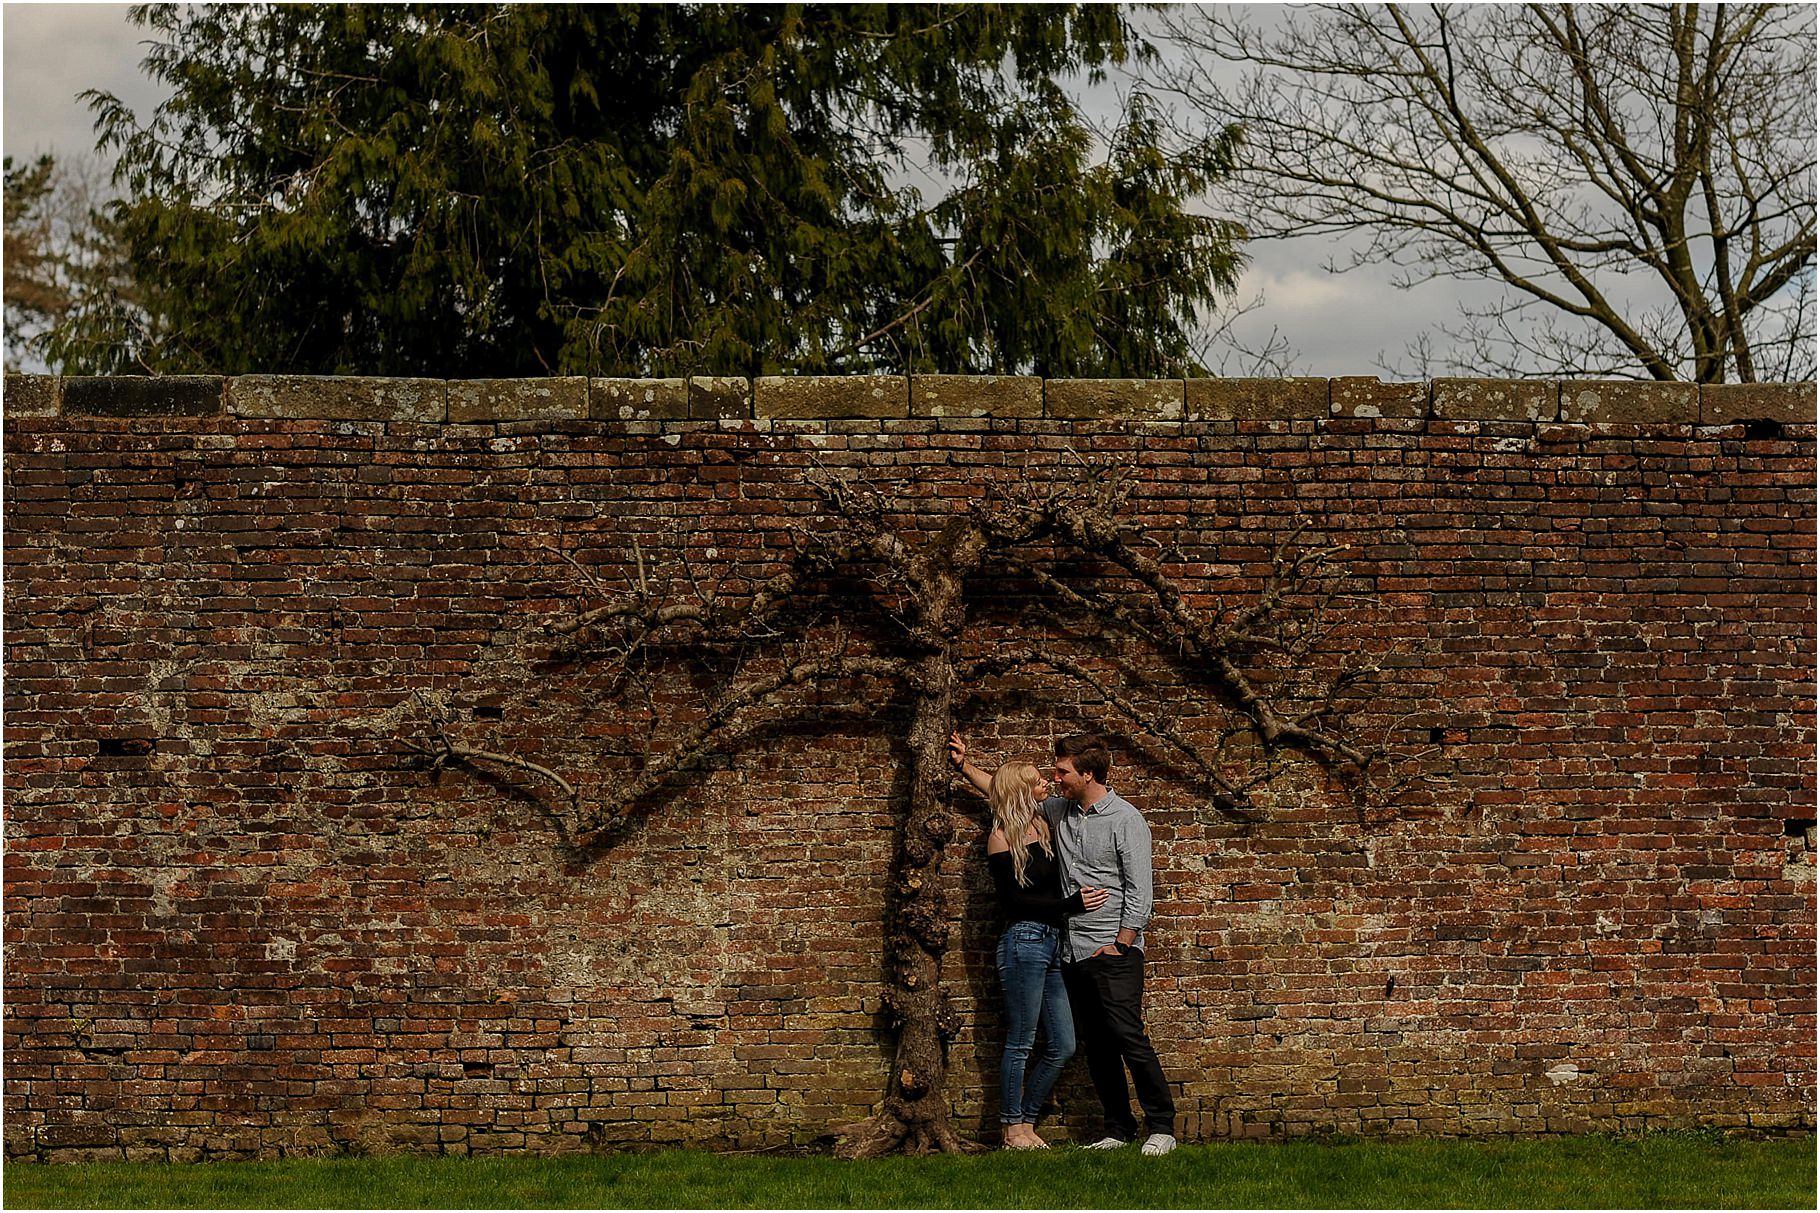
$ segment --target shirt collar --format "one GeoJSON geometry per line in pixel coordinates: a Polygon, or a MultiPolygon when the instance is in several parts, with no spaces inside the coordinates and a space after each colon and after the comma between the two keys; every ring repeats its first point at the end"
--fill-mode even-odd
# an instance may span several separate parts
{"type": "Polygon", "coordinates": [[[1085,814],[1095,814],[1109,807],[1115,798],[1115,793],[1109,786],[1104,796],[1091,806],[1076,805],[1077,810],[1085,814]]]}

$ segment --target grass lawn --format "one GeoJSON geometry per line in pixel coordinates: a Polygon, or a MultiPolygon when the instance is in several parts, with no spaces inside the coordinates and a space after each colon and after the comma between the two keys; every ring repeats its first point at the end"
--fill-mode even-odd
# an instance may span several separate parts
{"type": "Polygon", "coordinates": [[[1225,1143],[1183,1147],[1163,1159],[1143,1159],[1135,1149],[1104,1153],[1061,1147],[1048,1153],[844,1162],[823,1156],[717,1155],[686,1151],[588,1156],[459,1158],[403,1156],[280,1161],[267,1163],[14,1165],[5,1168],[4,1197],[7,1208],[922,1208],[1815,1208],[1816,1144],[1813,1136],[1752,1141],[1707,1133],[1665,1133],[1634,1137],[1595,1136],[1538,1140],[1225,1143]]]}

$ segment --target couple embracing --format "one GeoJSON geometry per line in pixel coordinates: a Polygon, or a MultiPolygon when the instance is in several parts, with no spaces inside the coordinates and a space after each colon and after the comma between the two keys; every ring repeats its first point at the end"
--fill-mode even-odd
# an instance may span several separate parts
{"type": "Polygon", "coordinates": [[[956,732],[950,740],[951,757],[962,774],[991,801],[993,824],[987,843],[988,863],[1008,924],[996,952],[1006,1005],[1006,1043],[1001,1072],[1001,1119],[1005,1148],[1046,1149],[1034,1126],[1078,1039],[1104,1113],[1104,1133],[1090,1148],[1111,1149],[1126,1146],[1139,1136],[1126,1081],[1127,1068],[1145,1119],[1144,1155],[1157,1156],[1173,1150],[1175,1112],[1170,1090],[1142,1022],[1144,934],[1152,908],[1151,833],[1137,810],[1107,786],[1111,755],[1104,739],[1091,733],[1065,737],[1055,743],[1054,786],[1030,763],[1008,762],[989,775],[969,761],[965,741],[956,732]],[[1032,1060],[1039,1022],[1045,1039],[1043,1052],[1032,1060]]]}

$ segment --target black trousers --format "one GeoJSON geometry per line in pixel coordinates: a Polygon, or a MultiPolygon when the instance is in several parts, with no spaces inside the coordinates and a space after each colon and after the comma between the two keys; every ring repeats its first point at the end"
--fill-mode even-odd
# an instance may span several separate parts
{"type": "Polygon", "coordinates": [[[1115,956],[1093,956],[1062,966],[1079,1044],[1104,1111],[1106,1135],[1132,1141],[1139,1133],[1131,1112],[1126,1070],[1144,1113],[1146,1132],[1174,1135],[1175,1106],[1158,1058],[1142,1022],[1143,952],[1130,946],[1115,956]]]}

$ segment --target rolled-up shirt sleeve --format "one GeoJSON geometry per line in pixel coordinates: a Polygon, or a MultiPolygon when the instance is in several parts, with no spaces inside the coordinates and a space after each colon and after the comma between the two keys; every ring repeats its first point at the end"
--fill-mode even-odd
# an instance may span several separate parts
{"type": "Polygon", "coordinates": [[[1149,827],[1141,815],[1134,811],[1121,815],[1114,837],[1119,859],[1120,875],[1123,895],[1119,926],[1142,933],[1153,911],[1153,884],[1151,854],[1152,842],[1149,827]]]}

